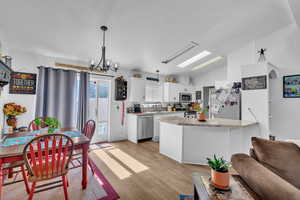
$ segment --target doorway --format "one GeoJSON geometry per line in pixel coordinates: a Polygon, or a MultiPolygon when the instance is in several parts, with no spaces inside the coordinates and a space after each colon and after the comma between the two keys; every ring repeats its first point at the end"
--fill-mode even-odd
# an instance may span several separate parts
{"type": "Polygon", "coordinates": [[[106,142],[108,141],[110,126],[109,127],[110,100],[111,96],[110,91],[110,80],[102,79],[98,77],[91,77],[89,84],[89,119],[93,119],[96,123],[96,127],[94,135],[92,139],[91,143],[97,143],[106,142]]]}

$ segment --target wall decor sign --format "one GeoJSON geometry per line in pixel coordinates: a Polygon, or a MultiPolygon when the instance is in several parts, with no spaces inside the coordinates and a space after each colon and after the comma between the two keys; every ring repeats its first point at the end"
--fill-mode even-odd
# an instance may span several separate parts
{"type": "Polygon", "coordinates": [[[36,74],[30,73],[16,72],[12,72],[11,75],[10,83],[9,88],[9,93],[12,94],[36,94],[36,74]]]}
{"type": "Polygon", "coordinates": [[[284,76],[283,79],[283,97],[286,98],[300,98],[300,74],[298,75],[294,75],[284,76]]]}
{"type": "Polygon", "coordinates": [[[251,90],[266,89],[267,87],[267,76],[265,75],[261,76],[249,77],[242,78],[242,89],[245,90],[251,90]]]}

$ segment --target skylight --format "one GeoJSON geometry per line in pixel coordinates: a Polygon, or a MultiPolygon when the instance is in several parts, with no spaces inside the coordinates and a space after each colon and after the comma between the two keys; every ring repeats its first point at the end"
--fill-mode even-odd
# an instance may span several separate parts
{"type": "Polygon", "coordinates": [[[204,50],[204,51],[185,61],[184,62],[177,65],[179,67],[184,68],[201,59],[211,54],[211,52],[204,50]]]}
{"type": "Polygon", "coordinates": [[[223,59],[223,57],[221,56],[219,56],[214,58],[210,60],[208,60],[208,61],[201,64],[192,68],[192,70],[196,70],[204,67],[216,62],[218,62],[218,61],[223,59]]]}

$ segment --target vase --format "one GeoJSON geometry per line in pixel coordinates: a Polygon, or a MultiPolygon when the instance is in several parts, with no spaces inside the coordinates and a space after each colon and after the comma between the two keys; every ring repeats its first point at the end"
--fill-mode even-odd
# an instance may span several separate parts
{"type": "Polygon", "coordinates": [[[213,185],[217,188],[222,189],[228,189],[229,187],[229,172],[219,172],[213,169],[211,169],[211,181],[213,185]]]}
{"type": "Polygon", "coordinates": [[[12,115],[8,115],[8,117],[6,121],[8,126],[14,127],[13,128],[13,130],[16,130],[17,124],[17,120],[16,116],[12,115]]]}
{"type": "Polygon", "coordinates": [[[204,113],[200,113],[198,116],[198,120],[201,121],[206,121],[206,115],[204,113]]]}

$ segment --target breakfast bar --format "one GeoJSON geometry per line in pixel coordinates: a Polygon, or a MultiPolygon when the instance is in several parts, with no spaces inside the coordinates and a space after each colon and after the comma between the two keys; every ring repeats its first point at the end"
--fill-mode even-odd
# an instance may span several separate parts
{"type": "Polygon", "coordinates": [[[181,163],[202,164],[206,164],[206,158],[214,155],[223,156],[225,160],[230,160],[231,155],[235,153],[247,153],[250,147],[251,137],[260,135],[259,127],[257,122],[225,119],[218,118],[214,119],[209,119],[204,122],[201,122],[196,119],[189,119],[175,116],[173,117],[164,117],[160,119],[160,153],[169,157],[181,163]]]}

